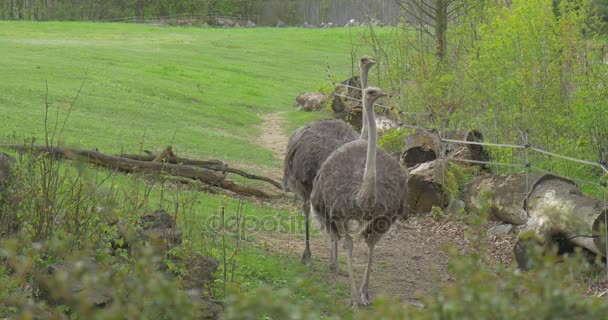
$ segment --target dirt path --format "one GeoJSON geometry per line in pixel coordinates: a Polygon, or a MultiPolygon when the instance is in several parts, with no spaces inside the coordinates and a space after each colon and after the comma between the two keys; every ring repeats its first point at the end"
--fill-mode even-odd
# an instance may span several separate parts
{"type": "MultiPolygon", "coordinates": [[[[394,227],[388,235],[378,243],[375,252],[375,261],[372,272],[371,295],[386,294],[400,297],[403,302],[418,304],[418,297],[452,281],[447,271],[449,257],[444,250],[446,246],[452,245],[462,252],[469,252],[473,249],[466,235],[468,225],[457,219],[436,219],[429,217],[414,217],[394,227]]],[[[284,121],[283,113],[273,113],[262,116],[263,122],[260,127],[262,134],[258,141],[258,145],[271,150],[275,158],[282,160],[285,154],[288,138],[284,130],[284,121]]],[[[331,281],[340,282],[346,287],[348,282],[348,276],[328,272],[329,248],[329,240],[323,233],[312,238],[312,248],[315,270],[331,281]]],[[[258,240],[266,244],[271,251],[280,254],[288,254],[298,259],[304,248],[304,240],[297,236],[286,234],[258,234],[258,240]]],[[[495,258],[507,264],[511,262],[510,243],[512,236],[488,239],[495,249],[495,258]]],[[[367,246],[362,242],[355,243],[354,257],[358,283],[364,271],[367,258],[367,246]]],[[[344,270],[346,270],[345,258],[341,248],[340,259],[344,270]]],[[[281,173],[275,171],[273,175],[281,173]]]]}
{"type": "Polygon", "coordinates": [[[284,157],[288,140],[287,136],[284,129],[284,112],[280,112],[278,113],[272,113],[263,115],[262,118],[263,121],[260,127],[262,134],[257,142],[260,146],[271,150],[275,158],[282,160],[284,157]]]}
{"type": "MultiPolygon", "coordinates": [[[[388,235],[379,242],[376,248],[370,289],[372,295],[384,294],[400,297],[403,302],[419,305],[419,297],[428,293],[437,288],[453,281],[447,270],[449,258],[444,249],[449,245],[454,245],[460,252],[470,252],[474,250],[466,235],[469,226],[457,219],[436,219],[429,217],[413,217],[393,228],[388,235]]],[[[348,280],[347,276],[328,272],[329,248],[329,240],[324,234],[312,238],[312,248],[315,270],[324,275],[331,281],[341,282],[346,288],[348,280]]],[[[283,254],[287,252],[296,258],[300,256],[304,248],[304,240],[293,236],[273,234],[259,237],[275,252],[283,254]]],[[[497,260],[507,264],[511,263],[511,243],[513,235],[487,237],[492,244],[492,256],[497,260]]],[[[357,283],[360,284],[367,257],[367,246],[362,242],[356,242],[354,250],[355,271],[357,275],[357,283]]],[[[343,251],[340,246],[340,260],[345,271],[346,269],[343,251]]]]}

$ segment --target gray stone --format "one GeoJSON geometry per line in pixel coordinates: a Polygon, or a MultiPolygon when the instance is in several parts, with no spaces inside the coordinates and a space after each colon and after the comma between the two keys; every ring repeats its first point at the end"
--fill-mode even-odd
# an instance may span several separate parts
{"type": "Polygon", "coordinates": [[[463,213],[465,209],[465,202],[457,199],[453,199],[449,204],[444,210],[446,214],[461,214],[463,213]]]}
{"type": "Polygon", "coordinates": [[[489,229],[488,232],[488,234],[495,234],[497,235],[506,234],[512,231],[513,229],[513,225],[511,224],[501,224],[503,225],[498,225],[489,229]]]}

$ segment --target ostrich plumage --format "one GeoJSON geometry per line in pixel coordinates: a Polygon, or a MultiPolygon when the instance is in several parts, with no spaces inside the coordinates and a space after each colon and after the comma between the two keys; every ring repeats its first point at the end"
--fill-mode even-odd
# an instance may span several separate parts
{"type": "Polygon", "coordinates": [[[392,156],[383,150],[376,147],[377,137],[373,104],[375,100],[385,95],[379,88],[367,88],[364,92],[363,102],[369,128],[367,141],[358,140],[345,144],[332,153],[322,166],[314,182],[310,200],[312,213],[320,222],[332,240],[332,245],[343,237],[347,257],[352,305],[369,304],[370,299],[368,290],[374,246],[385,235],[397,218],[406,218],[406,172],[392,156]],[[368,262],[361,289],[356,288],[352,261],[353,237],[364,239],[369,249],[368,262]]]}
{"type": "MultiPolygon", "coordinates": [[[[294,192],[303,198],[302,210],[305,217],[305,249],[301,259],[303,263],[309,265],[312,257],[310,246],[310,211],[310,194],[312,190],[314,179],[324,161],[339,147],[358,138],[357,133],[345,122],[341,120],[319,120],[299,129],[290,137],[284,162],[283,186],[286,191],[294,192]]],[[[360,59],[359,66],[362,87],[366,88],[369,69],[374,65],[375,61],[367,55],[360,59]]],[[[331,270],[338,270],[337,253],[337,242],[332,244],[330,266],[331,270]]]]}

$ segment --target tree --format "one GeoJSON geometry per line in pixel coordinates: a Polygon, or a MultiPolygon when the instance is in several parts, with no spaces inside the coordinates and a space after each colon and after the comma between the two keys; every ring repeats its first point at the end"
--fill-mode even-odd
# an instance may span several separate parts
{"type": "Polygon", "coordinates": [[[409,22],[425,33],[434,38],[435,42],[435,54],[441,60],[445,58],[446,44],[446,36],[448,28],[448,24],[453,21],[464,12],[464,7],[468,2],[461,0],[395,0],[399,5],[406,12],[406,16],[409,22]]]}

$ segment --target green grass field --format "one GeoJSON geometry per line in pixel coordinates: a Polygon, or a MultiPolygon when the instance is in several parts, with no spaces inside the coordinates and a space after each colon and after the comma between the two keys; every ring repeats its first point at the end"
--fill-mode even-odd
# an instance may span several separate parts
{"type": "MultiPolygon", "coordinates": [[[[183,157],[220,159],[230,164],[261,165],[278,169],[283,162],[255,143],[260,135],[261,116],[267,113],[283,112],[286,133],[313,119],[329,117],[328,113],[296,113],[293,107],[295,96],[327,84],[325,67],[329,64],[335,77],[341,79],[351,76],[351,52],[353,45],[357,55],[370,53],[361,50],[360,38],[351,46],[351,37],[358,37],[363,30],[333,29],[326,30],[257,28],[251,29],[164,28],[140,25],[63,22],[38,23],[30,22],[0,22],[0,130],[0,141],[18,142],[35,137],[38,144],[44,142],[46,82],[48,85],[48,125],[50,133],[68,117],[60,142],[64,145],[86,149],[96,147],[106,153],[138,153],[141,149],[159,150],[170,144],[183,157]],[[69,108],[85,77],[84,86],[71,113],[69,108]]],[[[320,261],[316,269],[305,268],[297,258],[269,254],[262,244],[249,242],[239,256],[238,283],[245,290],[265,285],[275,288],[286,287],[296,296],[325,308],[341,303],[348,294],[343,285],[324,281],[325,265],[320,261]],[[299,278],[314,283],[314,296],[299,291],[299,278]]],[[[178,198],[187,198],[193,215],[184,217],[185,225],[195,234],[203,232],[210,217],[216,216],[224,203],[228,215],[233,215],[238,200],[194,191],[159,190],[157,184],[146,206],[146,210],[164,207],[171,209],[178,198]]],[[[242,214],[254,219],[271,218],[279,222],[277,228],[301,235],[301,226],[296,230],[288,224],[295,215],[293,211],[277,209],[272,203],[252,202],[245,200],[242,214]]],[[[126,212],[127,203],[142,194],[146,184],[119,174],[102,185],[107,189],[117,188],[123,196],[118,210],[126,212]]],[[[298,215],[295,220],[301,224],[303,219],[298,215]]],[[[246,182],[240,178],[233,178],[238,182],[246,182]]],[[[101,175],[110,174],[101,169],[101,175]]]]}
{"type": "Polygon", "coordinates": [[[60,124],[84,77],[86,81],[61,137],[64,144],[84,148],[96,147],[111,154],[118,151],[137,152],[141,147],[156,150],[172,143],[182,156],[214,158],[235,162],[279,166],[280,162],[273,158],[270,151],[257,146],[254,142],[259,135],[260,114],[285,110],[290,129],[320,115],[294,115],[293,102],[298,93],[315,90],[320,84],[326,83],[324,68],[329,64],[338,77],[350,76],[350,32],[346,29],[317,30],[264,28],[243,29],[165,28],[128,24],[0,22],[0,92],[1,134],[5,137],[16,135],[18,139],[44,136],[44,113],[45,82],[48,82],[51,128],[59,116],[60,124]]]}

